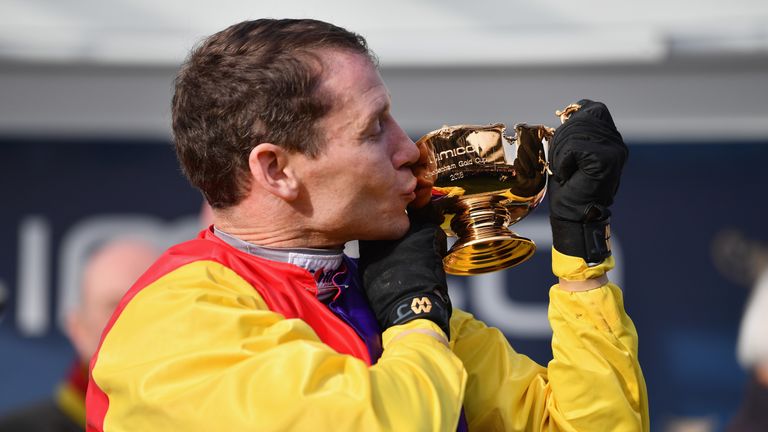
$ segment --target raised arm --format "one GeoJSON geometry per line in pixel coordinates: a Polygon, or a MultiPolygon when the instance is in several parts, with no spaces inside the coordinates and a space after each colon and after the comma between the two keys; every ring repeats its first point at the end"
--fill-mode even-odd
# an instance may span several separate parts
{"type": "Polygon", "coordinates": [[[602,103],[583,100],[565,113],[571,118],[556,131],[550,149],[550,166],[554,174],[549,181],[550,217],[553,235],[552,268],[560,282],[550,289],[549,319],[553,330],[552,347],[554,359],[545,368],[513,350],[499,331],[488,327],[464,313],[455,313],[451,330],[456,336],[451,348],[462,360],[469,376],[465,400],[465,407],[470,427],[482,430],[578,430],[649,431],[647,392],[637,356],[637,335],[634,325],[625,312],[621,290],[609,281],[606,273],[614,266],[610,251],[610,207],[619,185],[620,174],[628,153],[607,109],[602,103]]]}

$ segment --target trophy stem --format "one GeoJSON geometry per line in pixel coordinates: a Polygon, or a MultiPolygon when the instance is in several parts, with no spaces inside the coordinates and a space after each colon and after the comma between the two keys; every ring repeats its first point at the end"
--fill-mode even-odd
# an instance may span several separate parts
{"type": "Polygon", "coordinates": [[[509,231],[506,227],[509,221],[509,213],[505,207],[500,204],[502,198],[498,196],[478,196],[461,200],[463,212],[459,213],[451,222],[451,228],[460,240],[468,240],[491,236],[498,234],[507,234],[509,231]]]}
{"type": "Polygon", "coordinates": [[[517,265],[531,257],[535,251],[535,245],[531,240],[519,236],[507,228],[511,218],[507,207],[510,203],[502,204],[504,196],[490,195],[476,195],[460,200],[461,210],[451,222],[451,229],[458,237],[457,241],[444,259],[445,268],[448,273],[458,275],[468,275],[486,273],[517,265]]]}

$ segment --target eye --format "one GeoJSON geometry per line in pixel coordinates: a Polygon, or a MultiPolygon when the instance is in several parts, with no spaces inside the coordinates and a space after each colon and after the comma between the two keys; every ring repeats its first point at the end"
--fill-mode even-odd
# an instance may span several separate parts
{"type": "Polygon", "coordinates": [[[383,124],[382,126],[382,122],[380,118],[373,123],[372,132],[374,134],[378,133],[382,130],[383,124]]]}
{"type": "Polygon", "coordinates": [[[385,120],[384,116],[381,116],[371,123],[368,136],[374,138],[379,136],[383,133],[385,126],[385,120]]]}

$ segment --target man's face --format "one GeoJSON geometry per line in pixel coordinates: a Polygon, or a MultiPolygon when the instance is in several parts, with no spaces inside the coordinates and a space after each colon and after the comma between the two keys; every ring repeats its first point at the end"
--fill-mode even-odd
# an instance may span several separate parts
{"type": "Polygon", "coordinates": [[[419,150],[390,114],[390,96],[378,72],[368,59],[361,55],[337,51],[325,51],[323,57],[322,92],[332,99],[331,111],[318,123],[321,133],[321,154],[314,159],[306,158],[298,160],[301,183],[306,190],[310,208],[304,211],[312,211],[313,230],[322,233],[324,237],[340,244],[353,239],[391,239],[403,236],[409,225],[404,209],[415,198],[416,179],[410,168],[419,160],[419,150]]]}
{"type": "Polygon", "coordinates": [[[139,276],[150,266],[158,255],[151,244],[138,240],[118,239],[103,247],[90,258],[85,268],[82,281],[80,304],[68,317],[68,330],[69,336],[82,361],[87,362],[97,349],[102,331],[122,297],[139,276]]]}

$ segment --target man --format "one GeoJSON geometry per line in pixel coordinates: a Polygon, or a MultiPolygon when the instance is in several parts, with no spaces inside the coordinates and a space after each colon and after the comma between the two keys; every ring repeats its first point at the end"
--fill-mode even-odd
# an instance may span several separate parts
{"type": "Polygon", "coordinates": [[[749,374],[747,385],[738,411],[726,429],[730,432],[755,432],[768,430],[768,334],[766,330],[768,323],[766,316],[768,312],[768,268],[763,260],[768,254],[764,246],[741,239],[751,256],[751,261],[760,263],[760,268],[755,270],[753,274],[759,275],[753,285],[753,290],[747,303],[740,327],[737,347],[738,360],[741,365],[749,374]]]}
{"type": "Polygon", "coordinates": [[[556,250],[553,265],[562,282],[551,290],[554,359],[546,369],[512,350],[502,334],[449,305],[441,261],[442,231],[416,208],[406,214],[409,203],[424,204],[430,183],[416,180],[421,154],[390,114],[390,98],[363,38],[328,23],[311,20],[260,20],[240,23],[208,38],[193,52],[177,76],[173,107],[174,142],[184,172],[212,206],[214,223],[195,240],[171,248],[130,290],[110,320],[92,364],[87,403],[88,430],[464,430],[648,430],[646,394],[638,363],[636,332],[623,310],[620,290],[604,276],[613,264],[606,241],[608,214],[627,152],[604,106],[586,100],[552,145],[563,169],[551,191],[556,250]],[[361,265],[341,254],[344,242],[361,239],[361,265]]]}
{"type": "Polygon", "coordinates": [[[53,399],[44,401],[18,410],[10,414],[0,421],[0,430],[9,432],[13,431],[26,432],[82,431],[85,426],[85,396],[88,379],[88,362],[98,346],[101,333],[118,302],[132,284],[152,263],[159,256],[152,245],[142,241],[123,238],[113,240],[103,245],[90,256],[83,271],[79,304],[67,315],[67,334],[77,354],[77,359],[72,366],[65,381],[60,384],[53,399]]]}

